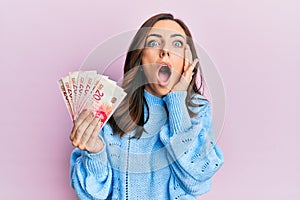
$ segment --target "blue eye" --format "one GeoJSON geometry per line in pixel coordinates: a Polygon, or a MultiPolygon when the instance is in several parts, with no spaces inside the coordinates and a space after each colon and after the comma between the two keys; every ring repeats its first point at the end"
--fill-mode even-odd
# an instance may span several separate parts
{"type": "Polygon", "coordinates": [[[159,45],[159,43],[157,41],[153,40],[152,40],[148,42],[147,45],[149,47],[154,47],[159,45]]]}
{"type": "Polygon", "coordinates": [[[184,44],[180,41],[174,41],[173,44],[175,47],[182,47],[183,45],[184,44]]]}

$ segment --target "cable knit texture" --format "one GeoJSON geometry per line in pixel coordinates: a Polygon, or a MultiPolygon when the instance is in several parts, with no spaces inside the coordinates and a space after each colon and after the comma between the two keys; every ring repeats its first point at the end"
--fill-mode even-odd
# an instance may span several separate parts
{"type": "Polygon", "coordinates": [[[203,96],[197,94],[192,97],[191,101],[199,106],[187,108],[185,102],[187,92],[178,91],[169,93],[163,98],[156,97],[145,90],[144,95],[149,107],[149,113],[145,110],[145,118],[149,115],[149,121],[144,125],[145,131],[140,139],[132,138],[136,131],[132,131],[121,138],[117,135],[114,135],[111,128],[107,123],[100,132],[99,136],[105,144],[103,150],[98,153],[90,153],[86,151],[82,151],[76,148],[72,153],[71,158],[71,167],[70,174],[71,184],[80,199],[94,199],[99,200],[110,199],[133,200],[178,200],[182,199],[189,200],[195,200],[197,195],[200,195],[209,191],[211,187],[211,178],[221,166],[224,162],[222,151],[216,146],[213,131],[211,111],[210,105],[203,96]],[[197,116],[190,118],[188,113],[188,108],[197,116]]]}

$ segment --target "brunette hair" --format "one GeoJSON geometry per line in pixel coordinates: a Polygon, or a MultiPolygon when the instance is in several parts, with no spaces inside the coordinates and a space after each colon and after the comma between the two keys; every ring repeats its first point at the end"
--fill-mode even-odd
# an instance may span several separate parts
{"type": "MultiPolygon", "coordinates": [[[[190,31],[182,20],[174,18],[172,14],[163,13],[153,16],[144,22],[134,37],[127,53],[124,68],[124,76],[122,86],[127,95],[113,115],[110,119],[109,122],[113,130],[114,134],[120,134],[120,137],[133,130],[136,129],[135,138],[140,138],[144,130],[143,126],[147,122],[149,115],[144,120],[144,102],[149,112],[148,105],[144,97],[144,91],[146,82],[146,78],[141,68],[142,60],[142,55],[145,43],[145,39],[151,28],[157,22],[161,20],[171,20],[177,22],[183,29],[187,37],[187,43],[190,47],[193,60],[197,58],[195,46],[190,31]]],[[[203,86],[203,77],[199,62],[198,62],[193,72],[194,72],[191,82],[188,88],[186,101],[186,105],[196,106],[189,101],[193,94],[197,93],[202,95],[204,87],[203,86]],[[200,84],[198,88],[196,81],[196,76],[199,70],[200,84]]],[[[195,114],[189,111],[191,117],[195,114]]]]}

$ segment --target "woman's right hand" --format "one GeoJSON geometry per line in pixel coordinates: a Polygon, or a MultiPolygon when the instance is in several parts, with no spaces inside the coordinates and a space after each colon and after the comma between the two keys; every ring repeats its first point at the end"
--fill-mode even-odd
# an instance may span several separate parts
{"type": "Polygon", "coordinates": [[[70,139],[72,142],[73,146],[77,147],[82,150],[86,150],[92,153],[97,153],[101,151],[103,149],[104,145],[103,141],[102,141],[98,135],[100,130],[101,130],[101,122],[99,118],[96,118],[92,112],[88,110],[84,110],[84,111],[80,113],[79,117],[74,121],[74,125],[72,131],[70,135],[70,139]]]}

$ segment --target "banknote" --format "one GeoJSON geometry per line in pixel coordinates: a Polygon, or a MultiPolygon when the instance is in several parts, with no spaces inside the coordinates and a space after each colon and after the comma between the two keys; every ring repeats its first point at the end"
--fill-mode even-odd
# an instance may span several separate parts
{"type": "Polygon", "coordinates": [[[71,104],[69,101],[68,95],[66,90],[65,89],[64,83],[63,82],[61,78],[59,81],[58,79],[58,84],[62,95],[67,108],[69,112],[69,114],[72,120],[74,120],[73,111],[72,113],[71,104]]]}
{"type": "Polygon", "coordinates": [[[91,81],[97,73],[95,72],[97,71],[79,71],[77,83],[78,87],[77,88],[76,104],[76,115],[74,116],[77,116],[81,110],[82,102],[86,97],[84,93],[84,92],[86,89],[89,80],[90,81],[91,81]]]}
{"type": "Polygon", "coordinates": [[[92,110],[94,112],[95,116],[99,118],[101,122],[101,126],[102,126],[106,123],[117,107],[125,97],[126,95],[122,88],[118,87],[115,83],[112,83],[110,79],[101,78],[97,85],[92,93],[92,96],[87,103],[87,105],[85,108],[92,110]]]}
{"type": "MultiPolygon", "coordinates": [[[[70,81],[69,79],[70,83],[70,87],[73,92],[72,105],[77,105],[76,104],[77,90],[77,83],[79,72],[80,71],[76,71],[74,72],[70,72],[69,75],[70,81]]],[[[76,107],[74,106],[74,114],[77,113],[76,107]]],[[[73,116],[76,117],[77,119],[77,116],[73,116]]]]}
{"type": "Polygon", "coordinates": [[[100,119],[101,123],[101,127],[106,123],[125,97],[126,93],[115,81],[106,76],[99,74],[95,71],[73,71],[75,72],[70,72],[68,76],[61,78],[58,82],[59,88],[62,95],[70,116],[72,120],[76,120],[81,112],[85,109],[87,109],[94,112],[95,116],[100,119]]]}

